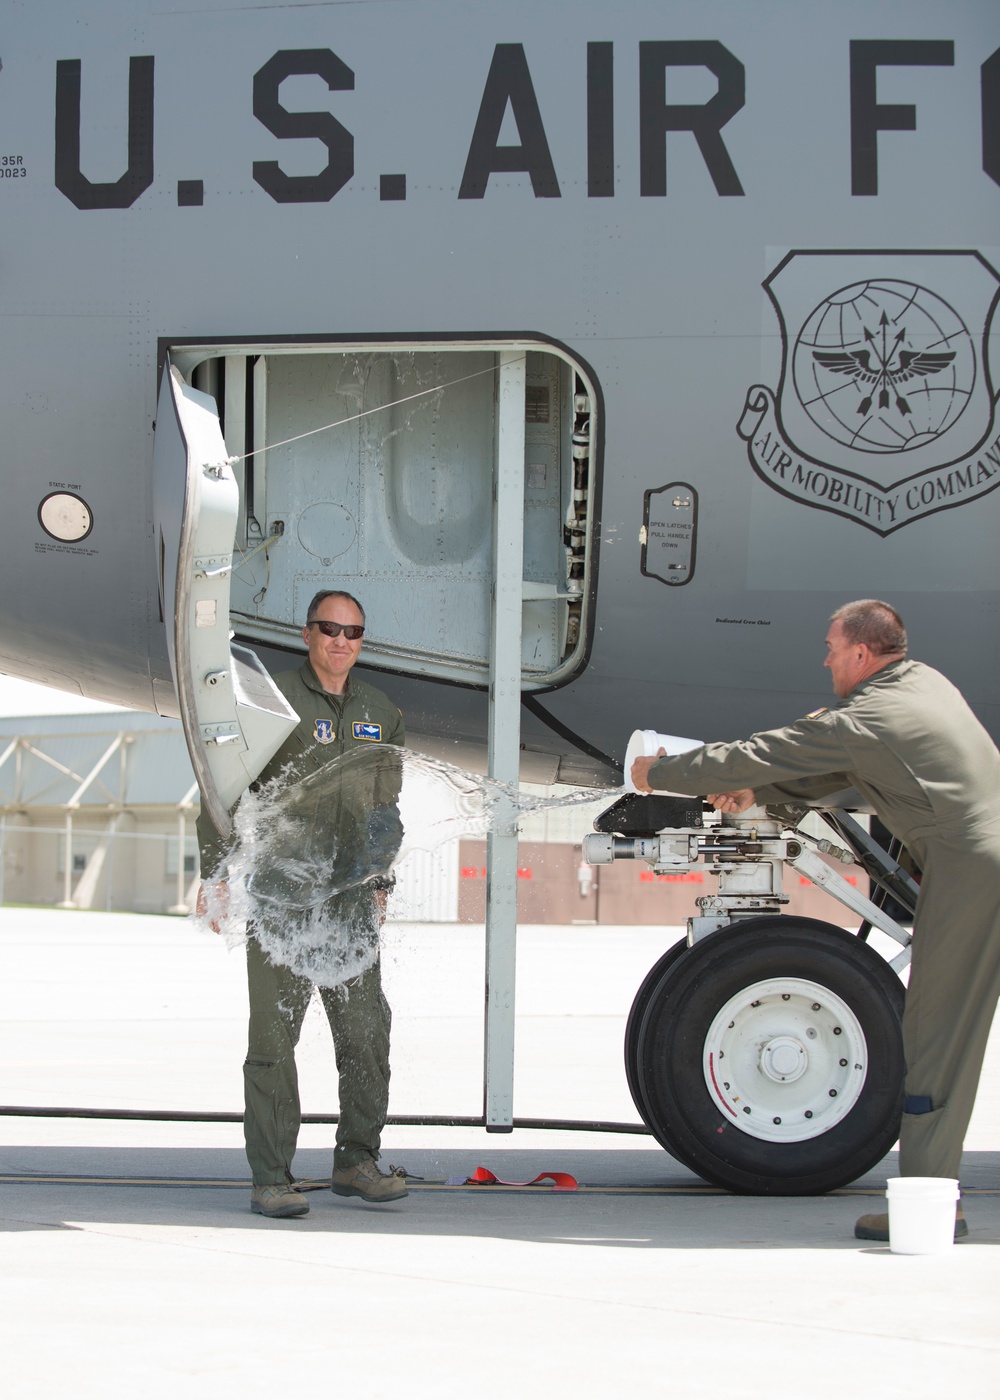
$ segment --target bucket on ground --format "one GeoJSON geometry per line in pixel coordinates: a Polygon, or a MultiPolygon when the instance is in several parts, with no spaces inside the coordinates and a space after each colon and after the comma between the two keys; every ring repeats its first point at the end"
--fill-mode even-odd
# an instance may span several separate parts
{"type": "Polygon", "coordinates": [[[959,1182],[955,1179],[926,1177],[902,1177],[888,1180],[886,1193],[888,1200],[890,1247],[891,1252],[903,1254],[930,1254],[942,1252],[953,1246],[957,1202],[959,1198],[959,1182]]]}

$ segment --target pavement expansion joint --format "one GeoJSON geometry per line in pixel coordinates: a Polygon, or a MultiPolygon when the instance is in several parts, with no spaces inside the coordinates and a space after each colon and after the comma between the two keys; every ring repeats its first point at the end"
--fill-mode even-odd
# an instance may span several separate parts
{"type": "MultiPolygon", "coordinates": [[[[569,1195],[584,1194],[693,1197],[734,1195],[723,1188],[707,1184],[673,1185],[647,1185],[600,1183],[579,1183],[576,1191],[543,1184],[466,1183],[450,1184],[444,1180],[429,1180],[406,1176],[407,1188],[412,1192],[442,1192],[569,1195]]],[[[0,1185],[62,1185],[108,1187],[249,1189],[251,1182],[248,1178],[138,1177],[32,1174],[21,1175],[0,1174],[0,1185]]],[[[884,1197],[885,1189],[877,1187],[844,1187],[825,1194],[832,1196],[884,1197]]],[[[330,1188],[329,1179],[306,1179],[293,1183],[299,1191],[316,1191],[330,1188]]],[[[1000,1188],[963,1188],[963,1197],[985,1197],[1000,1196],[1000,1188]]]]}

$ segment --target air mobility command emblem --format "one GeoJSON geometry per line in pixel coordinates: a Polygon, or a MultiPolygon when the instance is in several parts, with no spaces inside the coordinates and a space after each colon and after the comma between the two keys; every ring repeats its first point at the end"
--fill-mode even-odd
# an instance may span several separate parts
{"type": "Polygon", "coordinates": [[[334,742],[336,738],[336,734],[332,726],[332,721],[325,719],[316,719],[314,723],[314,728],[313,735],[317,742],[324,745],[334,742]]]}
{"type": "Polygon", "coordinates": [[[382,742],[382,729],[379,723],[355,721],[352,726],[353,739],[373,742],[382,742]]]}
{"type": "Polygon", "coordinates": [[[883,537],[929,515],[969,503],[1000,486],[1000,443],[995,424],[997,399],[988,359],[988,337],[1000,290],[1000,274],[976,251],[804,251],[790,252],[762,283],[780,328],[782,357],[777,390],[760,383],[749,388],[738,429],[754,471],[774,490],[809,507],[847,517],[883,537]]]}

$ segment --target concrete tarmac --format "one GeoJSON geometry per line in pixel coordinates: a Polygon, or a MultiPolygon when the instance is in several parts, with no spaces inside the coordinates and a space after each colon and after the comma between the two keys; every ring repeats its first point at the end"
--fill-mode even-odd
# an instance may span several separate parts
{"type": "MultiPolygon", "coordinates": [[[[388,1127],[382,1157],[416,1177],[406,1201],[378,1208],[315,1190],[308,1218],[281,1222],[251,1216],[240,1125],[0,1116],[0,1365],[4,1397],[252,1397],[348,1388],[380,1397],[599,1396],[641,1392],[682,1397],[936,1397],[953,1390],[1000,1395],[1000,1331],[996,1323],[1000,1228],[1000,1036],[995,1029],[962,1169],[971,1239],[942,1256],[906,1257],[852,1239],[854,1217],[881,1208],[895,1155],[850,1188],[819,1198],[736,1198],[708,1187],[646,1137],[542,1130],[490,1136],[480,1129],[388,1127]],[[444,1186],[481,1165],[510,1182],[552,1171],[571,1172],[581,1189],[444,1186]]],[[[211,1111],[239,1110],[246,1007],[242,954],[178,919],[4,908],[0,928],[0,1101],[7,1105],[211,1111]]],[[[638,1123],[620,1064],[627,1008],[642,976],[679,929],[525,928],[519,932],[516,1115],[638,1123]]],[[[394,1012],[391,1113],[476,1115],[481,1111],[482,928],[397,925],[388,929],[384,979],[394,1012]]],[[[304,1111],[334,1111],[337,1083],[325,1020],[315,1005],[308,1014],[299,1056],[304,1111]]],[[[304,1127],[295,1171],[307,1179],[328,1177],[333,1128],[304,1127]]]]}

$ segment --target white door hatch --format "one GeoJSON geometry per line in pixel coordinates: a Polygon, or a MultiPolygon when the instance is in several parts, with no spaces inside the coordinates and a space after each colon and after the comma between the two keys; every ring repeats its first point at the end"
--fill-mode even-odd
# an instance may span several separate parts
{"type": "Polygon", "coordinates": [[[222,836],[231,832],[230,808],[296,725],[297,717],[253,652],[231,644],[229,623],[232,559],[239,505],[239,489],[231,469],[214,399],[188,386],[168,356],[161,381],[154,452],[154,521],[159,559],[160,591],[170,662],[186,739],[205,809],[222,836]]]}

